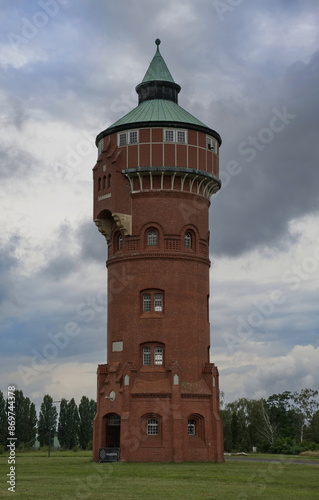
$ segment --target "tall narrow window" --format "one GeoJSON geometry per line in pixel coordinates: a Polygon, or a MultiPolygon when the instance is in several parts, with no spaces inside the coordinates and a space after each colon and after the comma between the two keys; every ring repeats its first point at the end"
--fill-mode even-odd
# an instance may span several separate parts
{"type": "Polygon", "coordinates": [[[159,293],[155,293],[154,296],[154,311],[157,312],[162,312],[163,310],[163,294],[159,293]]]}
{"type": "Polygon", "coordinates": [[[161,347],[155,347],[154,350],[154,365],[159,366],[159,365],[163,365],[163,348],[161,347]]]}
{"type": "Polygon", "coordinates": [[[192,246],[192,236],[190,232],[186,232],[185,235],[185,247],[187,248],[191,248],[192,246]]]}
{"type": "Polygon", "coordinates": [[[150,435],[158,435],[158,420],[156,419],[148,419],[147,422],[147,434],[150,435]]]}
{"type": "Polygon", "coordinates": [[[193,419],[189,419],[188,422],[188,435],[196,435],[196,420],[193,419]]]}
{"type": "Polygon", "coordinates": [[[148,231],[147,238],[147,245],[150,246],[157,246],[158,242],[158,234],[157,230],[153,229],[152,229],[148,231]]]}
{"type": "Polygon", "coordinates": [[[145,293],[144,295],[143,293],[143,312],[150,312],[151,310],[151,295],[149,293],[145,293]]]}
{"type": "Polygon", "coordinates": [[[122,234],[119,234],[118,239],[118,250],[121,250],[123,246],[123,238],[122,234]]]}
{"type": "Polygon", "coordinates": [[[108,174],[107,185],[108,188],[112,187],[111,186],[111,174],[108,174]]]}
{"type": "Polygon", "coordinates": [[[99,192],[102,188],[102,181],[100,177],[98,179],[98,190],[99,192]]]}
{"type": "Polygon", "coordinates": [[[146,366],[150,366],[151,364],[151,348],[149,347],[144,347],[143,350],[143,365],[146,366]]]}
{"type": "Polygon", "coordinates": [[[102,189],[104,190],[106,187],[106,177],[104,174],[103,179],[102,189]]]}

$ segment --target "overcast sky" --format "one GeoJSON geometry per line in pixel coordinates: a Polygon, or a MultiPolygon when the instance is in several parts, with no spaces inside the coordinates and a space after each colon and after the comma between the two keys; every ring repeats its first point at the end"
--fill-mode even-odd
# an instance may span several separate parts
{"type": "Polygon", "coordinates": [[[136,85],[141,81],[156,50],[154,39],[160,37],[162,54],[176,82],[182,86],[179,104],[221,135],[223,142],[220,152],[222,190],[213,197],[210,210],[211,248],[211,359],[220,369],[220,386],[228,402],[241,397],[258,398],[287,390],[298,391],[305,387],[319,389],[319,326],[318,315],[319,233],[319,3],[315,0],[90,0],[2,0],[0,10],[0,116],[2,128],[0,138],[0,173],[1,177],[0,288],[1,318],[0,369],[2,391],[14,384],[39,405],[46,392],[56,399],[96,395],[96,366],[106,361],[105,242],[92,221],[92,170],[96,159],[95,136],[137,105],[136,85]]]}

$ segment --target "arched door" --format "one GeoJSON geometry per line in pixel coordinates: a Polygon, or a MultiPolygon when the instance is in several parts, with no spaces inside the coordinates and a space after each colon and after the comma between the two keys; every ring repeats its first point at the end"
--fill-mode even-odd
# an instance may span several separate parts
{"type": "Polygon", "coordinates": [[[106,415],[106,447],[115,447],[119,448],[120,446],[120,436],[121,418],[118,414],[114,413],[111,413],[106,415]]]}

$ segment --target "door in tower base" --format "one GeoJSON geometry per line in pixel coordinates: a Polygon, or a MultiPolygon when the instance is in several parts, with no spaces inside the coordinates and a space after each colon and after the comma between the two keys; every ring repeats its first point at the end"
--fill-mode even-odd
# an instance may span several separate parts
{"type": "Polygon", "coordinates": [[[108,448],[119,448],[120,444],[120,437],[121,419],[120,415],[119,415],[115,413],[110,413],[106,415],[106,441],[105,446],[108,448]]]}

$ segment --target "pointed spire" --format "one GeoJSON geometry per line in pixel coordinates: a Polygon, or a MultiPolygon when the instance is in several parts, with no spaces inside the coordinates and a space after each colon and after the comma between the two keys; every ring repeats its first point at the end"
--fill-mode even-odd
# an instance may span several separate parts
{"type": "Polygon", "coordinates": [[[161,40],[157,38],[155,41],[157,48],[156,52],[144,77],[142,82],[155,81],[164,81],[175,82],[160,52],[159,47],[161,40]]]}
{"type": "Polygon", "coordinates": [[[157,38],[155,41],[157,47],[156,52],[142,81],[136,88],[136,90],[139,96],[139,104],[145,100],[154,99],[161,99],[170,100],[176,103],[178,102],[178,94],[181,88],[178,84],[175,83],[173,78],[160,52],[159,47],[161,40],[157,38]]]}

